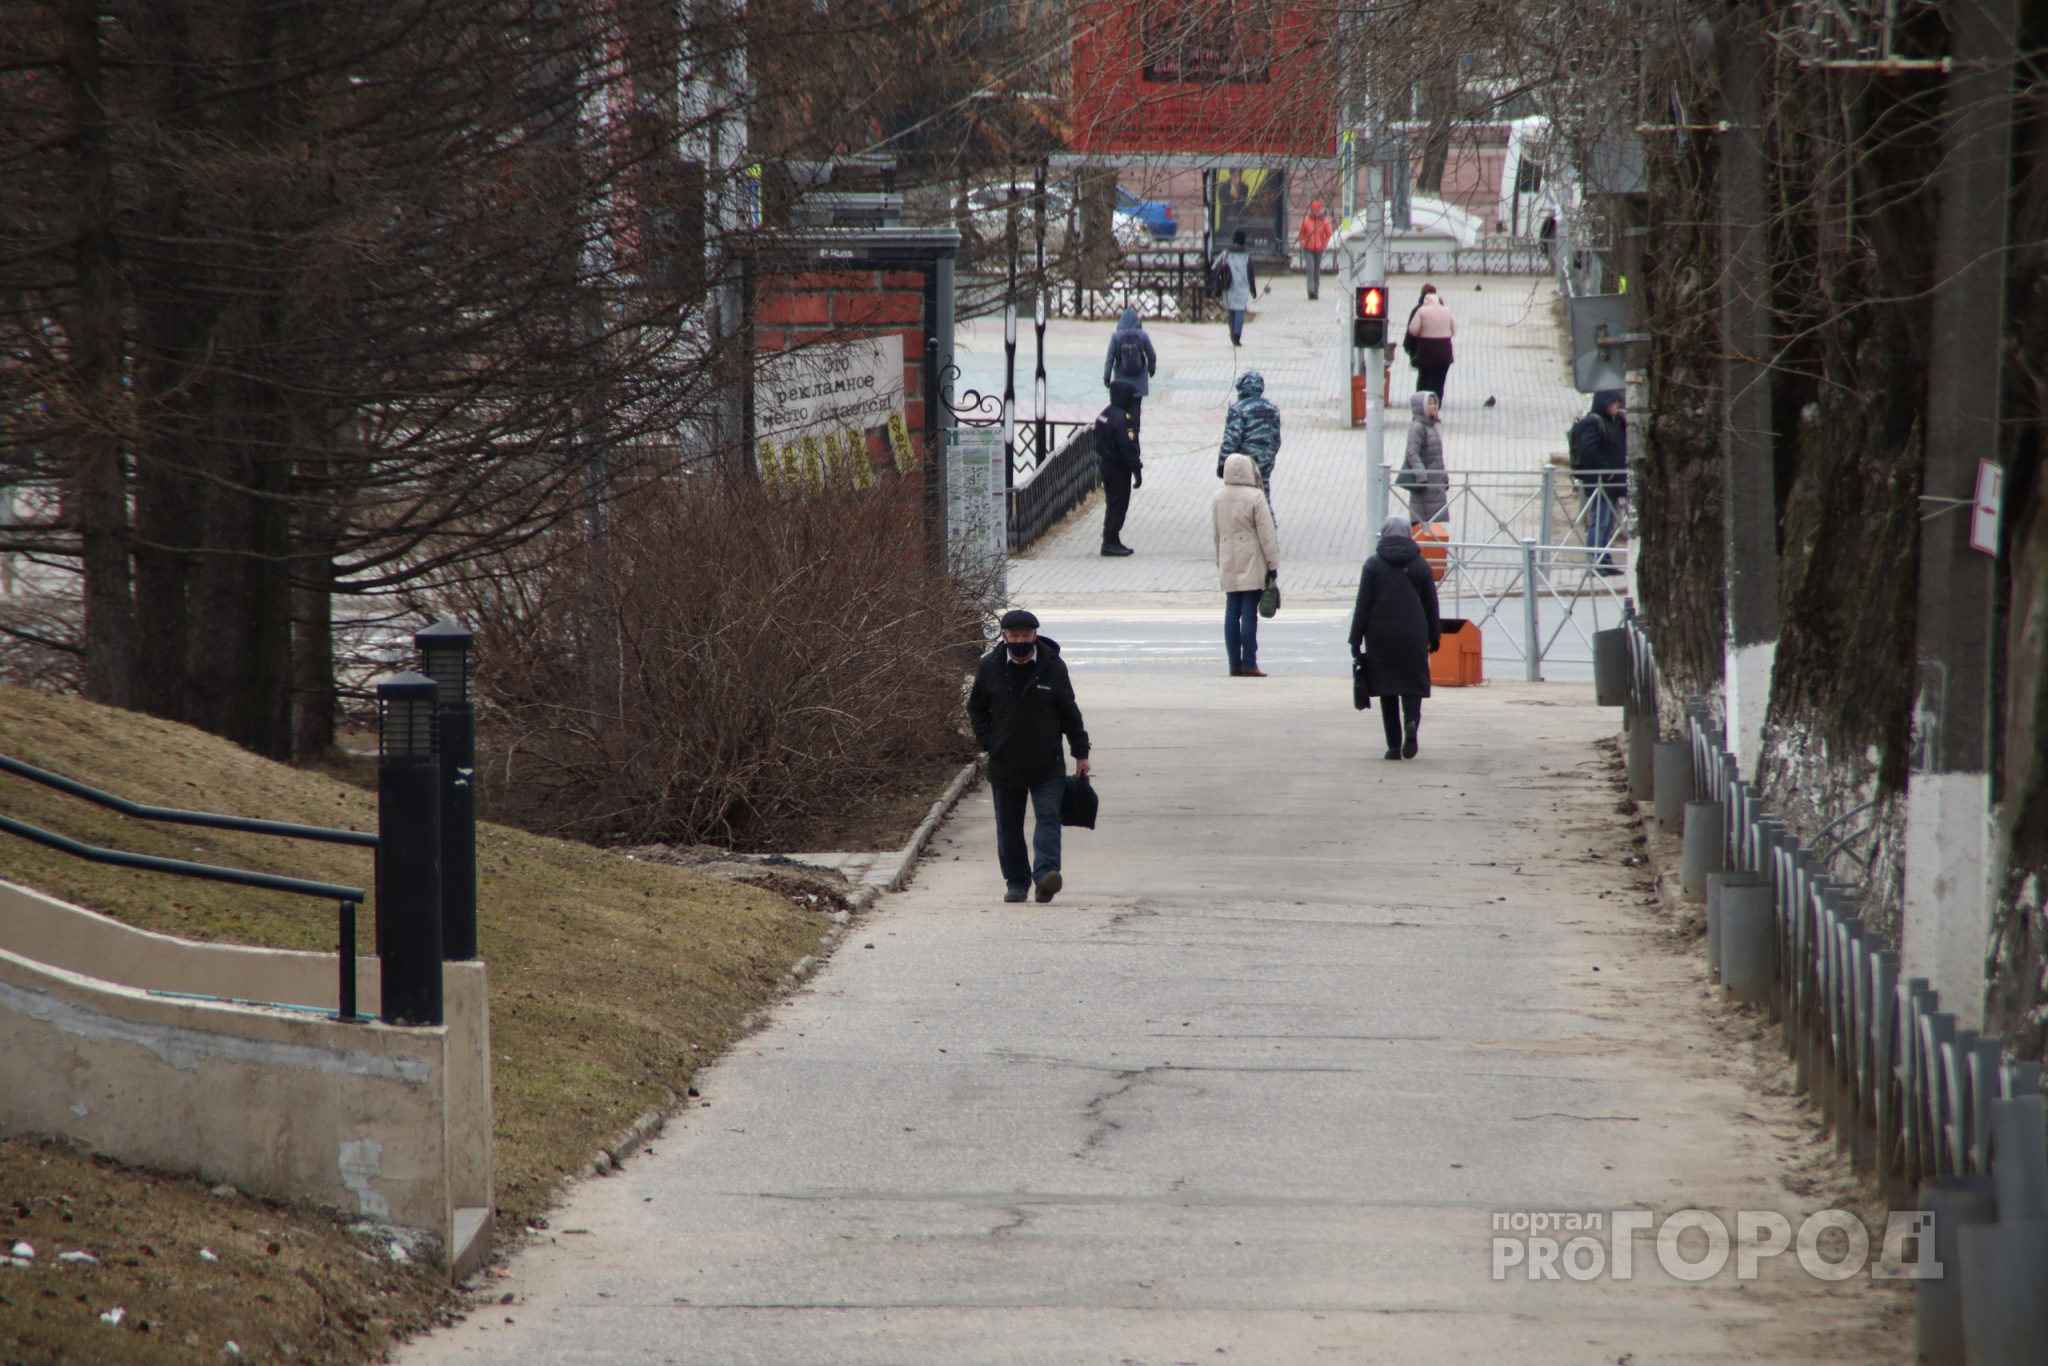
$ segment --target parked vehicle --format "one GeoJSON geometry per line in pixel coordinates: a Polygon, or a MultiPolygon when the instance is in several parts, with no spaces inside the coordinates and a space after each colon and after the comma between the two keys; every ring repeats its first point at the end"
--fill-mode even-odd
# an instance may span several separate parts
{"type": "MultiPolygon", "coordinates": [[[[1038,188],[1031,182],[1011,182],[976,187],[954,202],[955,219],[964,216],[972,233],[984,243],[1002,240],[1013,193],[1016,201],[1020,242],[1031,243],[1038,188]]],[[[1165,204],[1139,198],[1118,186],[1113,231],[1118,245],[1127,251],[1147,249],[1178,234],[1178,224],[1165,204]]],[[[1045,187],[1046,244],[1049,252],[1062,248],[1073,221],[1074,198],[1071,185],[1064,182],[1045,187]]]]}
{"type": "MultiPolygon", "coordinates": [[[[1155,239],[1171,239],[1178,234],[1178,223],[1168,206],[1161,202],[1141,198],[1119,185],[1117,189],[1117,211],[1119,216],[1132,218],[1143,224],[1155,239]]],[[[1120,231],[1119,240],[1124,236],[1120,231]]]]}

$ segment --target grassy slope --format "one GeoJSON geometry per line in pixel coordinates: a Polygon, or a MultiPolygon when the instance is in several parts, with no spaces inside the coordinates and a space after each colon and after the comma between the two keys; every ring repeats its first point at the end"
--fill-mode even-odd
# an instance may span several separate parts
{"type": "MultiPolygon", "coordinates": [[[[480,940],[491,978],[500,1227],[515,1228],[544,1209],[561,1181],[639,1113],[663,1101],[735,1034],[738,1020],[766,999],[793,961],[814,950],[829,922],[771,893],[496,826],[479,830],[480,940]]],[[[139,801],[326,825],[374,829],[375,797],[324,775],[274,764],[194,729],[72,699],[0,687],[0,752],[139,801]]],[[[335,908],[329,903],[87,863],[0,835],[0,875],[146,928],[203,939],[333,951],[335,908]]],[[[95,844],[366,886],[372,878],[368,851],[135,821],[14,777],[0,774],[0,812],[95,844]]],[[[359,926],[364,952],[371,942],[371,916],[359,926]]]]}

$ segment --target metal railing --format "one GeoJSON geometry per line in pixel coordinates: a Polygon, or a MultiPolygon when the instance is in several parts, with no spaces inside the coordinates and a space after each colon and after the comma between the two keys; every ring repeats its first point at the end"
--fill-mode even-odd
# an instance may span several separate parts
{"type": "Polygon", "coordinates": [[[1418,274],[1546,275],[1553,274],[1553,253],[1542,245],[1523,242],[1478,245],[1439,251],[1410,251],[1391,244],[1386,252],[1387,272],[1391,275],[1418,274]]]}
{"type": "Polygon", "coordinates": [[[1208,264],[1201,250],[1183,251],[1143,251],[1128,253],[1110,269],[1106,283],[1092,288],[1075,279],[1072,287],[1050,290],[1050,303],[1055,316],[1084,319],[1115,319],[1125,307],[1135,307],[1147,321],[1199,322],[1220,320],[1225,312],[1221,301],[1210,296],[1207,285],[1208,264]]]}
{"type": "Polygon", "coordinates": [[[1526,681],[1542,681],[1542,663],[1568,635],[1583,646],[1586,657],[1593,652],[1592,633],[1602,629],[1602,611],[1617,626],[1627,617],[1626,579],[1627,550],[1615,548],[1599,550],[1580,545],[1541,545],[1532,537],[1516,542],[1423,542],[1426,557],[1442,546],[1446,566],[1437,592],[1443,615],[1473,621],[1489,639],[1505,639],[1522,660],[1526,681]],[[1497,622],[1501,629],[1489,633],[1486,627],[1497,622]]]}
{"type": "Polygon", "coordinates": [[[1028,481],[1011,489],[1008,512],[1008,543],[1012,553],[1027,549],[1084,500],[1101,483],[1100,466],[1095,449],[1094,427],[1080,427],[1048,458],[1038,464],[1028,481]]]}
{"type": "MultiPolygon", "coordinates": [[[[1445,476],[1446,509],[1435,521],[1446,529],[1453,541],[1516,545],[1528,537],[1549,548],[1585,543],[1591,506],[1572,471],[1548,464],[1539,473],[1448,472],[1445,476]]],[[[1632,499],[1625,492],[1611,500],[1617,540],[1629,540],[1633,533],[1632,499]]],[[[1389,490],[1392,508],[1407,511],[1407,490],[1396,488],[1389,490]]]]}
{"type": "MultiPolygon", "coordinates": [[[[356,960],[356,911],[366,898],[365,889],[105,848],[84,843],[10,817],[0,816],[0,831],[89,862],[335,901],[338,907],[338,1017],[346,1022],[357,1019],[356,960]]],[[[198,826],[280,837],[310,839],[377,849],[376,834],[150,806],[135,802],[1,755],[0,769],[141,820],[198,826]]]]}
{"type": "MultiPolygon", "coordinates": [[[[1795,1090],[1814,1099],[1841,1147],[1878,1175],[1893,1208],[1925,1208],[1957,1185],[1927,1187],[1924,1182],[1997,1175],[1998,1188],[2048,1189],[2048,1156],[2040,1149],[2041,1064],[2003,1061],[2003,1040],[1960,1027],[1925,977],[1903,977],[1900,957],[1864,919],[1852,888],[1830,876],[1830,860],[1848,841],[1832,837],[1838,826],[1869,809],[1865,802],[1803,842],[1766,804],[1759,786],[1744,777],[1724,731],[1699,698],[1688,702],[1683,739],[1691,761],[1685,784],[1688,892],[1704,887],[1709,872],[1750,873],[1758,892],[1768,897],[1768,929],[1737,954],[1728,900],[1709,907],[1710,935],[1718,939],[1723,983],[1753,992],[1780,1026],[1780,1041],[1795,1064],[1795,1090]],[[1997,1133],[2026,1134],[2032,1138],[2001,1151],[1997,1133]]],[[[1658,677],[1652,648],[1639,617],[1625,623],[1629,675],[1624,703],[1633,776],[1658,737],[1658,677]]],[[[1996,1219],[2039,1217],[2000,1205],[1996,1219]]],[[[1631,778],[1639,798],[1646,786],[1631,778]]]]}

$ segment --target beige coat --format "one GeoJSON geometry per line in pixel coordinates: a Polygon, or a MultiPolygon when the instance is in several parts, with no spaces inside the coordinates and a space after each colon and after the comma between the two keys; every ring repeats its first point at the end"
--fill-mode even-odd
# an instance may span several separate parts
{"type": "Polygon", "coordinates": [[[1263,590],[1268,572],[1279,569],[1277,532],[1255,463],[1248,455],[1232,454],[1224,462],[1225,485],[1214,496],[1212,508],[1214,536],[1221,589],[1226,592],[1263,590]]]}

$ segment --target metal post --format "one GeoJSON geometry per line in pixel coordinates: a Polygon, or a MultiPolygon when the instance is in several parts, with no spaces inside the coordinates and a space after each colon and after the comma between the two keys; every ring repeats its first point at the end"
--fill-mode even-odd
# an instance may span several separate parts
{"type": "MultiPolygon", "coordinates": [[[[1368,523],[1370,534],[1377,538],[1378,528],[1389,514],[1389,491],[1385,460],[1385,421],[1386,351],[1383,345],[1365,348],[1365,396],[1368,523]]],[[[1368,168],[1366,179],[1367,191],[1362,211],[1366,224],[1362,272],[1355,283],[1380,283],[1385,281],[1385,170],[1376,159],[1368,168]]]]}
{"type": "Polygon", "coordinates": [[[1541,651],[1536,570],[1535,543],[1532,538],[1522,538],[1522,572],[1524,592],[1525,680],[1531,682],[1541,681],[1541,651]]]}
{"type": "Polygon", "coordinates": [[[447,960],[467,960],[477,958],[476,869],[475,846],[476,808],[475,709],[469,692],[474,668],[473,635],[453,622],[442,621],[413,636],[421,656],[421,672],[437,682],[436,741],[440,772],[442,951],[447,960]]]}
{"type": "Polygon", "coordinates": [[[438,685],[423,675],[407,671],[377,686],[381,734],[378,778],[379,836],[376,882],[382,1021],[395,1025],[438,1025],[443,1023],[439,760],[434,747],[434,718],[438,685]]]}
{"type": "Polygon", "coordinates": [[[1045,337],[1047,322],[1044,249],[1045,245],[1046,171],[1041,161],[1036,176],[1037,210],[1035,220],[1034,314],[1036,346],[1034,385],[1035,410],[1034,431],[1034,468],[1042,466],[1051,453],[1047,443],[1047,378],[1045,366],[1045,337]]]}
{"type": "Polygon", "coordinates": [[[1553,538],[1555,494],[1555,479],[1556,467],[1546,463],[1541,473],[1540,530],[1541,544],[1547,547],[1557,545],[1559,541],[1553,538]]]}
{"type": "Polygon", "coordinates": [[[349,900],[341,900],[338,910],[338,956],[339,960],[338,1015],[342,1021],[351,1021],[357,1018],[357,1005],[356,904],[349,900]]]}

